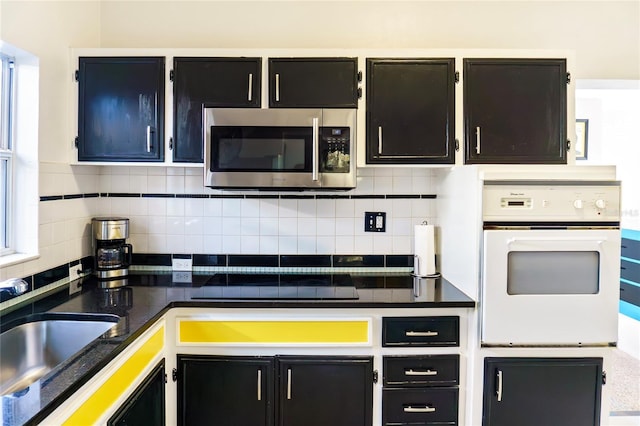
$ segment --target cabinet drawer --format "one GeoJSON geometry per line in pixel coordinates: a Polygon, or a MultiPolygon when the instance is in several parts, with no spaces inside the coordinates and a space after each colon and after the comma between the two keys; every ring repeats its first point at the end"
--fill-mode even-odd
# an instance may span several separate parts
{"type": "Polygon", "coordinates": [[[633,240],[626,238],[622,238],[621,245],[621,256],[624,257],[636,260],[640,260],[640,241],[633,240]]]}
{"type": "Polygon", "coordinates": [[[383,318],[383,332],[382,336],[383,346],[459,346],[459,317],[455,316],[444,316],[442,317],[391,317],[383,318]]]}
{"type": "Polygon", "coordinates": [[[620,266],[621,270],[620,277],[633,282],[640,283],[640,263],[635,263],[625,260],[621,260],[621,264],[620,266]]]}
{"type": "Polygon", "coordinates": [[[457,386],[459,383],[459,355],[436,355],[428,356],[387,356],[383,357],[383,386],[401,386],[405,387],[424,386],[457,386]]]}
{"type": "Polygon", "coordinates": [[[442,389],[383,389],[383,425],[428,425],[432,424],[445,425],[456,425],[458,416],[458,388],[444,388],[442,389]]]}

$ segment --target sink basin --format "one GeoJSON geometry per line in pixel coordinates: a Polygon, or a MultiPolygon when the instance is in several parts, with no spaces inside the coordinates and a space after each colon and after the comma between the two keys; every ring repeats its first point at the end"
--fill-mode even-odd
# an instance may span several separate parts
{"type": "Polygon", "coordinates": [[[111,328],[119,319],[118,315],[97,314],[46,313],[33,315],[25,319],[19,324],[0,334],[0,396],[12,394],[26,388],[75,354],[88,344],[111,328]]]}

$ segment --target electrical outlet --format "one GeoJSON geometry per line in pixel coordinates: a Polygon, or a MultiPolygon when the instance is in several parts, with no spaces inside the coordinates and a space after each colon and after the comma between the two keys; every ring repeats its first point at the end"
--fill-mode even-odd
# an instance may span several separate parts
{"type": "Polygon", "coordinates": [[[178,258],[174,257],[173,259],[172,257],[172,270],[175,271],[191,271],[192,269],[192,259],[190,258],[178,258]]]}
{"type": "Polygon", "coordinates": [[[80,271],[82,270],[82,265],[80,264],[75,264],[77,265],[70,266],[68,271],[69,273],[69,281],[73,281],[81,277],[80,271]]]}
{"type": "Polygon", "coordinates": [[[364,229],[365,232],[386,232],[386,212],[365,212],[365,216],[364,229]]]}
{"type": "Polygon", "coordinates": [[[190,271],[176,271],[172,272],[172,281],[175,283],[191,283],[192,279],[192,272],[190,271]]]}

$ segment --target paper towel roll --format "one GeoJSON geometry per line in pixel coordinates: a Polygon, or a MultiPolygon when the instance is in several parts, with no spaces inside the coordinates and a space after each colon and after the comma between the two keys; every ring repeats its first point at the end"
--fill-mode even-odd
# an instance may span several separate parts
{"type": "Polygon", "coordinates": [[[414,274],[422,277],[435,274],[436,273],[435,264],[435,250],[434,229],[434,225],[421,224],[423,225],[415,225],[414,230],[414,274]]]}

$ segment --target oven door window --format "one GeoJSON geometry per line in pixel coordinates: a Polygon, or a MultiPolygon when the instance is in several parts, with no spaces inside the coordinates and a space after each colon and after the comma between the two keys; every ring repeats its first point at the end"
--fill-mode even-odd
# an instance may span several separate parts
{"type": "Polygon", "coordinates": [[[512,251],[508,253],[507,292],[510,295],[559,294],[595,294],[599,293],[600,259],[600,253],[596,251],[512,251]]]}
{"type": "Polygon", "coordinates": [[[218,171],[241,172],[247,171],[256,172],[310,172],[312,168],[312,127],[306,127],[215,126],[211,126],[211,172],[218,171]]]}

